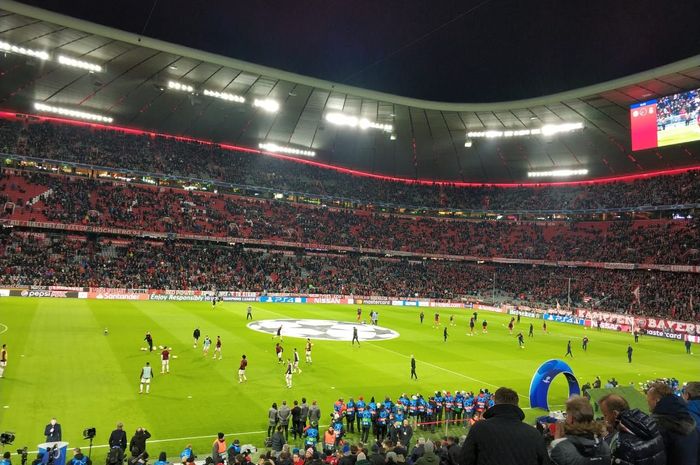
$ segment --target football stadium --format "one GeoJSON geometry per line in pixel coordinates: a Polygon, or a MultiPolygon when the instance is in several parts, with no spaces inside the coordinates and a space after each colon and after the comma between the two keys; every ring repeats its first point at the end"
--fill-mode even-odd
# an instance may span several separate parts
{"type": "MultiPolygon", "coordinates": [[[[494,52],[508,46],[518,60],[513,36],[443,67],[444,46],[462,47],[507,10],[495,0],[457,8],[438,2],[425,12],[418,5],[397,15],[393,39],[363,1],[354,11],[334,4],[270,12],[269,6],[191,5],[192,13],[158,1],[99,7],[80,1],[67,5],[0,1],[0,442],[3,465],[178,464],[340,465],[609,464],[700,465],[700,446],[700,49],[672,56],[659,47],[656,61],[619,63],[575,76],[551,74],[549,84],[504,73],[494,52]],[[324,26],[336,58],[287,55],[318,40],[320,19],[343,14],[353,31],[324,26]],[[261,42],[260,48],[215,44],[214,36],[236,42],[237,34],[261,42]],[[390,39],[379,54],[365,47],[390,39]],[[222,23],[235,9],[234,27],[222,23]],[[278,28],[268,38],[263,26],[278,28]]],[[[550,6],[545,20],[556,22],[564,7],[550,6]]],[[[588,42],[576,61],[597,49],[588,42]]],[[[684,14],[691,24],[697,5],[684,14]]]]}

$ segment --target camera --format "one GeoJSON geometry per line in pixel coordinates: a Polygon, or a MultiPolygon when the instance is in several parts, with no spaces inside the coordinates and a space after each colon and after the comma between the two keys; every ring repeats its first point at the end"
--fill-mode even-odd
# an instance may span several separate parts
{"type": "Polygon", "coordinates": [[[27,463],[28,457],[28,448],[26,445],[25,447],[21,449],[17,449],[17,454],[21,456],[21,464],[24,465],[27,463]]]}
{"type": "Polygon", "coordinates": [[[0,445],[8,445],[12,444],[15,438],[15,437],[14,433],[10,432],[5,432],[0,434],[0,445]]]}
{"type": "Polygon", "coordinates": [[[84,439],[88,440],[89,439],[93,439],[96,435],[96,429],[95,427],[92,427],[84,429],[83,434],[84,439]]]}

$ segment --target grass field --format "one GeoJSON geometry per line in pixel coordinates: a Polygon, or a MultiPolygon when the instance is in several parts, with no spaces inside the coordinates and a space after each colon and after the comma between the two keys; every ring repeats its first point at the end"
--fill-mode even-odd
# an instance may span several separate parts
{"type": "MultiPolygon", "coordinates": [[[[430,394],[436,390],[475,390],[507,385],[521,393],[521,407],[529,407],[526,397],[533,372],[544,360],[563,357],[568,338],[574,344],[574,358],[568,360],[582,384],[598,375],[604,380],[614,375],[624,385],[659,376],[674,376],[683,381],[699,378],[697,356],[686,356],[682,342],[643,337],[635,347],[633,363],[627,364],[626,348],[632,336],[608,331],[589,331],[572,325],[549,323],[550,334],[541,332],[541,321],[524,318],[516,329],[526,334],[530,322],[535,322],[535,339],[527,338],[524,350],[504,327],[510,316],[483,312],[478,317],[489,321],[489,334],[466,337],[469,310],[440,310],[443,325],[453,313],[459,326],[449,328],[449,340],[443,343],[441,329],[432,329],[432,309],[427,309],[425,323],[419,324],[418,309],[362,306],[365,317],[373,307],[380,312],[379,325],[399,332],[400,338],[379,342],[363,342],[360,348],[347,342],[314,340],[313,365],[303,363],[304,340],[287,337],[284,341],[285,357],[297,347],[301,355],[303,374],[295,375],[293,389],[285,388],[283,367],[277,364],[272,336],[246,328],[246,303],[220,303],[214,311],[209,303],[186,303],[4,298],[0,300],[0,342],[8,344],[9,360],[4,379],[0,379],[0,430],[16,432],[17,438],[11,450],[27,445],[31,451],[43,438],[43,427],[53,415],[62,423],[64,439],[74,446],[87,446],[81,432],[92,425],[98,429],[95,445],[104,445],[117,420],[124,422],[129,438],[137,426],[145,426],[153,435],[148,448],[152,456],[163,450],[173,457],[190,441],[201,458],[208,454],[215,432],[235,433],[242,443],[262,444],[267,424],[266,412],[273,401],[317,398],[325,420],[336,398],[397,396],[403,392],[430,394]],[[214,340],[220,334],[223,342],[223,360],[213,360],[192,347],[192,330],[197,326],[214,340]],[[171,374],[160,375],[159,351],[142,352],[144,332],[151,331],[155,344],[171,346],[178,358],[171,361],[171,374]],[[149,395],[138,395],[139,373],[147,360],[157,371],[149,395]],[[248,383],[237,383],[238,361],[244,352],[249,358],[248,383]],[[409,355],[416,356],[419,381],[410,381],[409,355]],[[580,349],[580,341],[585,333],[591,338],[587,354],[580,349]]],[[[354,321],[356,307],[343,305],[253,304],[254,320],[300,318],[354,321]]],[[[550,404],[562,404],[566,399],[565,380],[557,378],[550,392],[550,404]]],[[[94,448],[92,457],[101,462],[107,448],[94,448]]],[[[542,412],[527,410],[529,419],[542,412]]]]}

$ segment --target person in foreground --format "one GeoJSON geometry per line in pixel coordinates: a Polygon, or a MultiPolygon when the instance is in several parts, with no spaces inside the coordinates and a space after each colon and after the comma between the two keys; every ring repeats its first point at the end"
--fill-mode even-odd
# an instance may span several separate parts
{"type": "Polygon", "coordinates": [[[663,440],[660,434],[656,423],[653,418],[637,409],[630,409],[629,405],[623,397],[615,394],[609,394],[602,397],[598,402],[606,422],[609,436],[606,440],[610,445],[612,460],[612,464],[627,465],[667,465],[663,440]]]}
{"type": "Polygon", "coordinates": [[[555,439],[551,442],[550,458],[555,465],[577,465],[594,462],[609,465],[611,458],[610,449],[603,439],[604,425],[594,421],[594,414],[592,406],[587,398],[579,396],[573,396],[566,403],[566,422],[558,423],[555,433],[555,439]]]}
{"type": "Polygon", "coordinates": [[[517,393],[512,389],[501,387],[494,394],[495,405],[484,412],[482,421],[477,422],[470,430],[461,451],[459,458],[459,465],[541,465],[550,463],[542,435],[533,427],[522,422],[525,417],[523,412],[518,406],[519,399],[517,393]]]}
{"type": "Polygon", "coordinates": [[[696,427],[696,423],[690,413],[686,402],[681,398],[675,395],[672,388],[667,384],[658,382],[651,385],[647,393],[647,402],[653,417],[657,424],[664,443],[668,464],[698,465],[698,444],[700,440],[696,427]]]}

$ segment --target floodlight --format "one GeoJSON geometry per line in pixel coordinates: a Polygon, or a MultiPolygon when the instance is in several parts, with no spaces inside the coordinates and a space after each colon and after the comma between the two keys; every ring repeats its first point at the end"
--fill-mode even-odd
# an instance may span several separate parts
{"type": "Polygon", "coordinates": [[[241,96],[225,92],[221,92],[205,89],[203,92],[204,95],[207,96],[220,99],[222,100],[235,102],[240,103],[245,103],[245,98],[241,96]]]}
{"type": "Polygon", "coordinates": [[[254,99],[253,106],[260,108],[268,112],[274,113],[278,111],[281,105],[276,101],[271,99],[254,99]]]}
{"type": "Polygon", "coordinates": [[[72,58],[65,56],[61,55],[57,58],[59,63],[67,66],[79,68],[87,70],[93,72],[98,72],[102,71],[102,66],[84,61],[72,58]]]}
{"type": "Polygon", "coordinates": [[[560,133],[576,131],[584,128],[584,124],[580,122],[576,123],[549,124],[540,128],[536,128],[515,130],[497,130],[471,131],[467,133],[467,137],[472,138],[487,138],[516,137],[532,135],[541,135],[548,136],[560,133]]]}
{"type": "Polygon", "coordinates": [[[302,149],[286,146],[280,146],[273,142],[265,142],[259,144],[259,148],[270,152],[281,153],[314,157],[316,155],[315,151],[311,150],[302,149]]]}
{"type": "Polygon", "coordinates": [[[44,51],[36,50],[8,43],[9,42],[0,41],[0,51],[8,52],[18,54],[34,57],[43,60],[48,60],[50,57],[48,53],[44,51]]]}
{"type": "Polygon", "coordinates": [[[588,169],[559,169],[561,170],[542,171],[528,172],[528,177],[556,177],[579,176],[588,175],[588,169]]]}
{"type": "Polygon", "coordinates": [[[174,81],[168,81],[168,89],[176,90],[181,91],[190,92],[190,93],[194,91],[194,89],[192,86],[174,81]]]}
{"type": "Polygon", "coordinates": [[[112,117],[76,110],[60,107],[48,105],[40,102],[34,102],[34,108],[38,111],[56,114],[63,116],[68,116],[68,117],[104,123],[110,123],[114,122],[112,117]]]}

